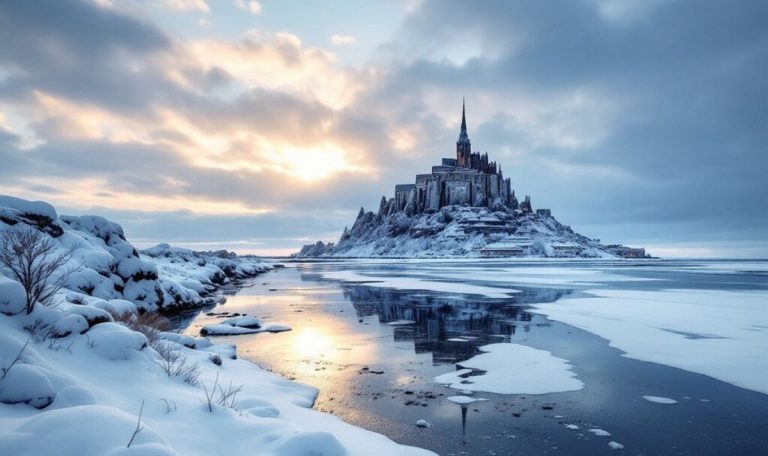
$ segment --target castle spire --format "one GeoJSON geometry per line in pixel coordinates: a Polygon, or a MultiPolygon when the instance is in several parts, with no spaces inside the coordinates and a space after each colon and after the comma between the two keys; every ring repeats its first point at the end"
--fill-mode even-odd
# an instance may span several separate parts
{"type": "Polygon", "coordinates": [[[465,110],[465,103],[463,98],[462,103],[462,118],[460,135],[456,144],[457,164],[460,167],[467,168],[471,168],[471,144],[467,132],[465,110]]]}
{"type": "Polygon", "coordinates": [[[459,142],[469,142],[469,140],[467,132],[466,120],[465,109],[465,101],[463,96],[462,103],[462,118],[460,134],[459,138],[459,142]]]}

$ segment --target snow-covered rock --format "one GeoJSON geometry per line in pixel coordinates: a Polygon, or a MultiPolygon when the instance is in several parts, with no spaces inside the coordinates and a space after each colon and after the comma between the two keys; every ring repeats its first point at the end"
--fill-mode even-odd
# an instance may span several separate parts
{"type": "Polygon", "coordinates": [[[270,323],[255,327],[245,327],[228,324],[224,324],[204,325],[200,332],[204,336],[213,336],[236,335],[251,334],[263,332],[279,332],[290,331],[292,327],[279,323],[270,323]]]}
{"type": "MultiPolygon", "coordinates": [[[[25,403],[37,408],[44,408],[50,404],[54,399],[55,395],[54,387],[43,369],[34,365],[26,364],[16,364],[11,367],[0,381],[0,402],[8,404],[25,403]]],[[[14,454],[12,453],[1,453],[4,454],[14,454]]]]}
{"type": "Polygon", "coordinates": [[[495,211],[485,207],[446,206],[433,213],[423,213],[410,216],[403,212],[385,213],[361,212],[351,229],[344,231],[338,243],[325,244],[321,242],[304,246],[295,256],[300,257],[396,257],[408,258],[451,257],[506,257],[613,258],[632,255],[644,257],[646,251],[617,245],[607,246],[574,232],[570,227],[563,225],[550,215],[525,212],[504,207],[495,211]]]}
{"type": "Polygon", "coordinates": [[[72,334],[81,334],[88,330],[89,324],[87,320],[81,315],[75,314],[71,314],[65,316],[53,324],[48,332],[52,337],[59,338],[68,336],[72,334]]]}
{"type": "Polygon", "coordinates": [[[58,216],[53,206],[47,203],[40,201],[28,201],[20,198],[4,195],[0,195],[0,207],[2,207],[17,211],[19,213],[25,215],[42,217],[51,220],[55,220],[58,216]]]}
{"type": "MultiPolygon", "coordinates": [[[[7,230],[27,226],[47,234],[55,247],[62,252],[73,248],[73,258],[67,266],[77,270],[69,276],[61,294],[67,298],[57,297],[57,303],[64,301],[91,304],[113,314],[149,310],[178,310],[215,304],[216,299],[210,295],[220,286],[234,279],[248,278],[269,270],[271,266],[254,257],[240,257],[230,252],[195,252],[162,244],[143,252],[138,251],[126,238],[121,225],[99,216],[60,216],[50,204],[0,195],[0,236],[7,230]],[[99,298],[98,303],[89,298],[99,298]]],[[[8,314],[19,312],[18,285],[0,277],[0,312],[8,314]]],[[[90,315],[83,315],[92,326],[97,321],[90,315]]]]}
{"type": "Polygon", "coordinates": [[[52,409],[97,404],[97,399],[94,393],[90,389],[83,386],[73,385],[64,388],[56,394],[56,398],[51,406],[52,409]]]}
{"type": "Polygon", "coordinates": [[[88,333],[90,344],[95,351],[102,357],[112,360],[126,360],[131,358],[135,352],[143,350],[148,344],[146,337],[142,334],[131,330],[125,326],[115,323],[102,323],[91,329],[88,333]]]}
{"type": "Polygon", "coordinates": [[[26,303],[26,297],[24,288],[19,282],[6,278],[0,274],[0,313],[11,315],[17,314],[25,310],[26,303]]]}

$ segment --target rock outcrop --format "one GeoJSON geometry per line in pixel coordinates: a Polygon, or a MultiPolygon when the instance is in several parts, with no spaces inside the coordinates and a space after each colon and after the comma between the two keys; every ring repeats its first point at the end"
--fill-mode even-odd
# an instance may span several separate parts
{"type": "Polygon", "coordinates": [[[547,212],[538,213],[515,210],[505,207],[495,211],[485,207],[445,206],[435,213],[407,215],[403,212],[389,214],[383,213],[363,212],[350,230],[345,230],[338,243],[317,243],[304,246],[295,256],[300,258],[321,257],[381,257],[404,258],[480,257],[530,257],[587,258],[646,257],[645,249],[635,249],[617,245],[608,246],[574,232],[569,226],[563,225],[547,212]]]}

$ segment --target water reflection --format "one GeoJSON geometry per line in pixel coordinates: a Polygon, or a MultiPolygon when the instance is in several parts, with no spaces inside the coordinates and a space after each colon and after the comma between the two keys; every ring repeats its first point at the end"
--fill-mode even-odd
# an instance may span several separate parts
{"type": "Polygon", "coordinates": [[[377,316],[381,324],[405,321],[415,322],[408,325],[399,324],[393,327],[394,341],[413,341],[415,353],[432,353],[433,364],[455,363],[467,359],[475,354],[478,346],[496,342],[507,341],[519,331],[529,331],[532,324],[547,324],[543,323],[533,323],[534,315],[524,310],[525,303],[553,302],[570,293],[570,290],[556,290],[536,288],[522,290],[519,294],[506,300],[427,293],[415,293],[411,291],[380,288],[348,284],[342,284],[344,295],[353,305],[358,317],[377,316]]]}

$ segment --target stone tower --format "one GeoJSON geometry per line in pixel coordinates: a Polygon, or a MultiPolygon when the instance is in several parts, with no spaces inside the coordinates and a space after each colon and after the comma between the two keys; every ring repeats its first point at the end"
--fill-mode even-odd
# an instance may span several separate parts
{"type": "Polygon", "coordinates": [[[471,167],[471,144],[467,132],[465,113],[465,104],[463,99],[462,106],[462,118],[460,134],[459,138],[456,144],[457,162],[458,166],[467,168],[471,167]]]}

